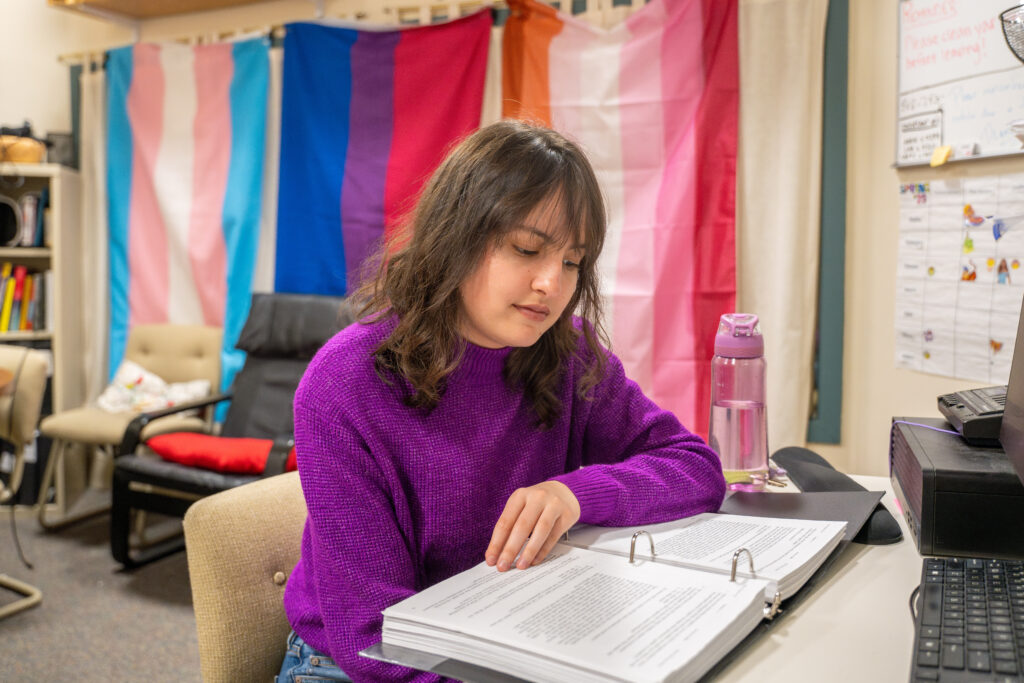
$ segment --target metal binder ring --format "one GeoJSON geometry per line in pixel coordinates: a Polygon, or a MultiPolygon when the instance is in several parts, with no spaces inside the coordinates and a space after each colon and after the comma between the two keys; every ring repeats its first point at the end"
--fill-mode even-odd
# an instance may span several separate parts
{"type": "Polygon", "coordinates": [[[635,547],[638,537],[642,534],[648,537],[650,545],[650,555],[652,558],[656,556],[653,538],[651,534],[643,529],[634,533],[631,540],[629,559],[629,563],[634,563],[635,547]]]}
{"type": "Polygon", "coordinates": [[[737,563],[741,552],[742,553],[746,553],[749,560],[750,573],[754,574],[755,572],[752,554],[746,547],[740,548],[735,551],[732,557],[730,581],[735,581],[737,569],[737,563]]]}

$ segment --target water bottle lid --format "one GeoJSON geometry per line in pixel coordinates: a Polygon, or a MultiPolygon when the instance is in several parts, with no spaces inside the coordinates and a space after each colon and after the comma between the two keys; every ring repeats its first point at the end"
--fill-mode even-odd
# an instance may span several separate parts
{"type": "Polygon", "coordinates": [[[735,358],[751,358],[763,356],[764,348],[763,338],[760,331],[758,316],[754,314],[740,313],[730,313],[721,315],[720,324],[715,338],[714,355],[735,358]]]}

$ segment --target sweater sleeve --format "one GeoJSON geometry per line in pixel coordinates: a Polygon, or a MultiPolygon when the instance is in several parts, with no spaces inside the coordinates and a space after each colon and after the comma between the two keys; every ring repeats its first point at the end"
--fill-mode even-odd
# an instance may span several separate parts
{"type": "Polygon", "coordinates": [[[724,499],[725,483],[718,456],[700,437],[688,431],[671,412],[663,410],[646,396],[635,382],[626,377],[620,359],[607,352],[608,363],[604,377],[594,388],[589,398],[574,400],[573,420],[581,420],[582,467],[553,478],[568,486],[580,502],[582,523],[609,526],[628,526],[666,521],[718,509],[724,499]]]}
{"type": "Polygon", "coordinates": [[[307,592],[314,594],[327,643],[316,648],[325,650],[353,681],[439,681],[440,677],[358,656],[359,651],[381,640],[382,610],[416,592],[416,572],[411,549],[411,540],[402,531],[411,527],[404,523],[390,493],[393,480],[383,463],[376,461],[349,415],[330,397],[330,387],[310,390],[310,382],[295,395],[295,435],[298,466],[309,515],[303,541],[303,563],[307,592]]]}

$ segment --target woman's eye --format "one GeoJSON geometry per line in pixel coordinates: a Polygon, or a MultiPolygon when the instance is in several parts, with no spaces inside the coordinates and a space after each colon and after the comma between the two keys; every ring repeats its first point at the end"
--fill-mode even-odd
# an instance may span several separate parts
{"type": "Polygon", "coordinates": [[[563,265],[568,268],[578,270],[580,267],[580,263],[569,260],[564,260],[563,265]]]}
{"type": "Polygon", "coordinates": [[[518,254],[525,256],[534,256],[540,253],[536,250],[531,250],[527,249],[517,246],[513,245],[513,247],[518,254]]]}

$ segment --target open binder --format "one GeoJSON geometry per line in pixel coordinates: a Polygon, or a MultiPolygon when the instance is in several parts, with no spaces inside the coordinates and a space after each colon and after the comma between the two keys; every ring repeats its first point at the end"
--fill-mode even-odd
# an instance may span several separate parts
{"type": "Polygon", "coordinates": [[[361,653],[370,657],[481,683],[503,681],[687,681],[700,679],[762,623],[769,623],[781,613],[783,601],[797,592],[840,544],[846,527],[844,522],[762,518],[708,513],[685,519],[637,528],[575,527],[543,563],[529,569],[500,573],[482,563],[384,610],[383,642],[361,653]]]}
{"type": "MultiPolygon", "coordinates": [[[[729,581],[736,582],[737,570],[741,555],[745,553],[749,561],[749,576],[756,577],[753,555],[747,547],[740,547],[733,552],[730,568],[729,581]]],[[[653,560],[656,554],[653,536],[647,530],[640,530],[633,533],[630,543],[629,561],[632,565],[636,560],[636,541],[641,536],[647,536],[650,543],[650,556],[653,560]]],[[[780,607],[782,600],[782,591],[775,590],[770,601],[764,606],[764,618],[770,621],[781,611],[780,607]]]]}

